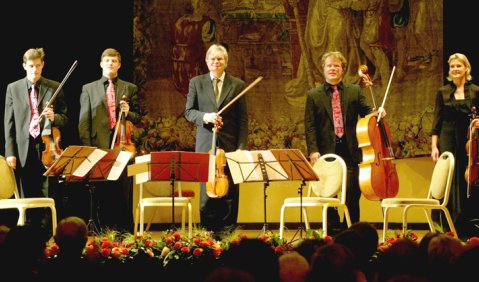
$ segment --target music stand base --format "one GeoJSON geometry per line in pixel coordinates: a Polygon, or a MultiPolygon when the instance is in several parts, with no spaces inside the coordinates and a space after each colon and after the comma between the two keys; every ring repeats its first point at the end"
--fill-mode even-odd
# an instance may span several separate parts
{"type": "MultiPolygon", "coordinates": [[[[87,226],[88,234],[91,235],[95,235],[99,234],[99,230],[94,221],[93,217],[94,211],[93,213],[94,207],[94,202],[93,198],[94,192],[94,188],[92,184],[88,183],[86,185],[88,188],[90,199],[90,214],[87,226]]],[[[96,207],[95,205],[95,209],[96,211],[96,207]]]]}
{"type": "Polygon", "coordinates": [[[300,224],[298,228],[293,236],[291,240],[291,243],[296,241],[299,240],[303,239],[303,231],[306,232],[305,227],[304,229],[302,218],[303,220],[303,191],[305,184],[305,180],[303,179],[301,184],[299,188],[298,187],[298,192],[300,199],[300,208],[299,206],[300,211],[299,215],[300,219],[300,224]],[[298,232],[299,234],[299,238],[297,239],[295,239],[298,232]]]}

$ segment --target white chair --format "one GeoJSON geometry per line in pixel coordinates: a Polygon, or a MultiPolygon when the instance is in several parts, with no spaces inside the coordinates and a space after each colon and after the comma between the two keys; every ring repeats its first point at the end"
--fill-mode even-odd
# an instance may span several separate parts
{"type": "Polygon", "coordinates": [[[283,238],[284,222],[284,212],[286,208],[302,208],[302,213],[305,223],[306,229],[310,229],[307,213],[307,207],[318,207],[322,209],[322,220],[323,236],[327,236],[327,216],[329,207],[337,207],[343,209],[348,228],[351,224],[349,211],[346,205],[347,173],[346,165],[343,159],[339,156],[335,154],[326,154],[321,156],[319,160],[314,164],[313,168],[319,178],[319,181],[310,182],[308,188],[306,196],[302,197],[296,197],[286,198],[281,208],[280,221],[280,238],[283,238]]]}
{"type": "MultiPolygon", "coordinates": [[[[143,183],[140,183],[139,194],[139,200],[135,215],[135,228],[134,232],[136,235],[138,223],[139,225],[139,235],[143,235],[144,231],[144,213],[145,207],[168,207],[171,214],[173,207],[173,200],[171,196],[151,197],[143,198],[143,183]]],[[[191,201],[192,197],[184,197],[182,191],[181,186],[181,182],[177,182],[177,191],[175,192],[174,203],[174,208],[179,207],[182,211],[182,230],[185,230],[185,226],[186,208],[188,209],[188,235],[190,239],[192,236],[192,205],[191,201]]],[[[146,230],[148,231],[150,226],[151,220],[150,220],[147,226],[146,230]]],[[[152,217],[153,217],[157,210],[155,208],[155,212],[152,217]]]]}
{"type": "Polygon", "coordinates": [[[382,241],[385,242],[388,229],[389,217],[389,212],[391,208],[403,208],[402,219],[402,230],[404,235],[407,230],[407,216],[409,211],[414,208],[419,208],[423,210],[425,214],[431,231],[434,232],[435,228],[430,215],[431,210],[441,210],[445,215],[450,229],[455,235],[457,237],[456,231],[450,214],[446,206],[448,202],[452,182],[455,163],[455,159],[452,153],[448,152],[443,152],[440,156],[434,167],[427,197],[423,198],[386,198],[381,201],[381,206],[384,212],[383,229],[382,241]]]}
{"type": "MultiPolygon", "coordinates": [[[[137,207],[135,213],[135,219],[134,234],[137,234],[139,224],[139,235],[143,235],[144,231],[144,227],[145,207],[165,207],[169,208],[168,212],[171,214],[173,207],[173,199],[171,195],[163,196],[144,197],[143,184],[150,180],[148,179],[137,175],[137,179],[136,183],[139,184],[139,198],[137,207]]],[[[174,208],[178,207],[181,208],[182,214],[182,230],[185,230],[186,210],[187,208],[188,216],[188,237],[192,238],[192,199],[195,195],[184,196],[181,186],[181,182],[177,181],[177,190],[175,191],[174,204],[174,208]]],[[[151,157],[148,155],[135,157],[136,163],[149,162],[151,157]]],[[[146,229],[148,232],[151,222],[151,218],[146,229]]],[[[156,214],[157,209],[155,209],[156,214]]]]}
{"type": "Polygon", "coordinates": [[[20,198],[13,169],[9,167],[4,156],[0,156],[0,209],[17,209],[19,212],[19,217],[16,225],[24,225],[26,220],[26,210],[34,208],[48,208],[51,210],[52,224],[52,234],[55,235],[57,223],[57,217],[54,199],[46,197],[28,198],[20,198]]]}

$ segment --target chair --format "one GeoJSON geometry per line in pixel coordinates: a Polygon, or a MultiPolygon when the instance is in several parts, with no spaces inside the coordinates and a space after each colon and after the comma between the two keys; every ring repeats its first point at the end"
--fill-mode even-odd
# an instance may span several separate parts
{"type": "Polygon", "coordinates": [[[343,159],[339,156],[335,154],[326,154],[321,156],[319,160],[314,164],[313,168],[319,178],[319,181],[310,182],[307,193],[305,197],[296,197],[286,198],[281,208],[280,223],[280,238],[283,238],[284,222],[284,212],[286,208],[301,208],[303,217],[305,222],[306,229],[310,229],[306,207],[318,207],[322,209],[322,220],[323,236],[327,236],[327,216],[329,207],[338,207],[343,208],[348,227],[351,225],[349,211],[346,205],[347,173],[346,165],[343,159]]]}
{"type": "Polygon", "coordinates": [[[4,156],[0,156],[0,209],[17,209],[19,212],[19,217],[16,225],[24,225],[26,220],[26,210],[34,208],[48,208],[51,210],[52,224],[52,233],[55,235],[57,223],[57,217],[54,199],[46,197],[44,198],[40,197],[36,198],[20,198],[20,197],[14,173],[12,168],[8,166],[7,162],[4,156]]]}
{"type": "Polygon", "coordinates": [[[455,237],[457,237],[456,231],[450,214],[446,206],[448,202],[455,164],[455,159],[452,153],[446,151],[441,154],[438,160],[435,164],[427,197],[423,198],[386,198],[381,201],[381,205],[384,214],[383,227],[383,235],[382,237],[383,243],[386,239],[386,234],[388,229],[389,217],[388,219],[390,208],[403,208],[402,221],[402,229],[404,235],[407,228],[407,216],[409,211],[414,208],[422,208],[425,214],[431,231],[434,232],[435,230],[430,214],[430,210],[441,210],[445,215],[449,226],[455,237]]]}
{"type": "MultiPolygon", "coordinates": [[[[145,207],[170,207],[170,213],[172,212],[173,202],[171,195],[166,196],[152,197],[143,197],[143,182],[139,183],[137,182],[139,185],[139,199],[137,207],[135,213],[135,219],[134,234],[137,234],[139,224],[139,236],[143,235],[144,231],[144,216],[145,207]]],[[[182,208],[182,230],[186,230],[185,229],[186,207],[188,210],[188,235],[190,239],[192,236],[192,199],[194,196],[194,191],[185,191],[185,197],[183,193],[181,186],[181,182],[177,182],[177,190],[174,194],[174,206],[182,208]]],[[[136,157],[136,163],[140,163],[148,160],[140,157],[136,157]]],[[[146,230],[148,231],[151,223],[151,218],[147,226],[146,230]]],[[[153,217],[157,210],[155,212],[152,216],[153,217]]]]}

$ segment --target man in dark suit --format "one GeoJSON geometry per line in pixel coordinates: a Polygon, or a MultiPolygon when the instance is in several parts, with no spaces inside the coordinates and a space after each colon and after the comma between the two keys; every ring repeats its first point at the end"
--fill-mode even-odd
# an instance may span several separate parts
{"type": "MultiPolygon", "coordinates": [[[[99,80],[83,85],[80,98],[79,133],[82,144],[86,146],[94,146],[100,149],[110,149],[116,126],[119,110],[123,113],[126,121],[130,121],[134,124],[138,123],[141,118],[138,100],[138,87],[132,83],[122,80],[118,76],[118,71],[121,66],[121,55],[116,49],[108,48],[102,52],[100,64],[102,71],[102,76],[99,80]]],[[[131,232],[133,223],[132,208],[132,182],[127,176],[126,169],[117,181],[99,182],[95,184],[95,193],[97,197],[99,209],[99,221],[102,228],[116,228],[131,232]]]]}
{"type": "MultiPolygon", "coordinates": [[[[26,72],[26,77],[11,83],[7,85],[4,119],[5,141],[5,154],[8,165],[15,169],[16,178],[21,191],[22,197],[28,198],[35,197],[55,197],[54,179],[42,176],[46,170],[42,160],[42,152],[46,149],[41,136],[46,135],[50,137],[52,126],[60,128],[65,126],[68,122],[67,111],[63,93],[61,89],[51,104],[52,107],[45,107],[59,87],[60,83],[42,77],[42,71],[45,64],[44,59],[45,54],[43,48],[33,48],[26,51],[23,57],[23,67],[26,72]]],[[[44,217],[44,211],[35,209],[28,211],[27,219],[33,224],[40,224],[44,217]]]]}
{"type": "MultiPolygon", "coordinates": [[[[348,183],[346,201],[350,214],[352,223],[358,222],[360,218],[359,202],[361,194],[359,186],[359,169],[358,165],[361,160],[361,152],[358,146],[358,141],[356,133],[356,127],[359,117],[364,117],[368,114],[372,114],[373,109],[368,105],[359,85],[349,84],[342,82],[343,73],[346,68],[347,63],[345,58],[340,52],[334,51],[323,54],[321,64],[323,68],[326,82],[320,86],[309,91],[307,97],[305,111],[305,130],[307,145],[310,161],[314,164],[322,154],[333,153],[337,154],[343,158],[347,165],[347,179],[348,183]],[[334,121],[338,119],[334,117],[334,104],[332,104],[334,88],[338,89],[340,97],[340,111],[339,116],[341,119],[339,134],[335,130],[335,126],[334,121]]],[[[334,216],[328,220],[331,225],[333,233],[338,226],[339,219],[337,213],[330,213],[334,216]]]]}
{"type": "MultiPolygon", "coordinates": [[[[210,72],[190,79],[185,112],[185,118],[197,126],[196,139],[196,152],[207,152],[213,149],[213,126],[217,128],[216,146],[228,152],[246,148],[247,144],[248,125],[247,106],[245,96],[240,98],[225,110],[221,116],[216,113],[220,110],[245,89],[245,82],[225,72],[228,62],[228,53],[224,46],[214,44],[208,49],[205,59],[210,72]]],[[[229,170],[226,167],[225,172],[229,179],[229,191],[226,197],[219,198],[209,197],[206,192],[206,187],[203,182],[200,187],[200,203],[201,225],[211,231],[221,231],[228,226],[235,227],[237,222],[239,193],[238,186],[233,184],[229,170]]]]}

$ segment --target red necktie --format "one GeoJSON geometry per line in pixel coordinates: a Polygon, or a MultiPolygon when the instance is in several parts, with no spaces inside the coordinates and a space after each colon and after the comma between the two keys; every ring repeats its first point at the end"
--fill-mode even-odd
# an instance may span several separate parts
{"type": "Polygon", "coordinates": [[[333,89],[332,102],[333,117],[335,133],[340,139],[343,136],[344,132],[343,120],[342,115],[341,106],[340,95],[336,85],[332,85],[331,88],[333,89]]]}
{"type": "Polygon", "coordinates": [[[36,90],[34,85],[32,85],[32,88],[30,94],[30,101],[31,115],[31,119],[29,127],[29,131],[32,137],[35,138],[40,134],[39,118],[38,105],[37,95],[36,90]]]}
{"type": "Polygon", "coordinates": [[[110,129],[111,129],[115,126],[116,122],[116,110],[115,91],[113,82],[110,78],[109,83],[109,84],[106,91],[107,104],[109,109],[110,129]]]}

